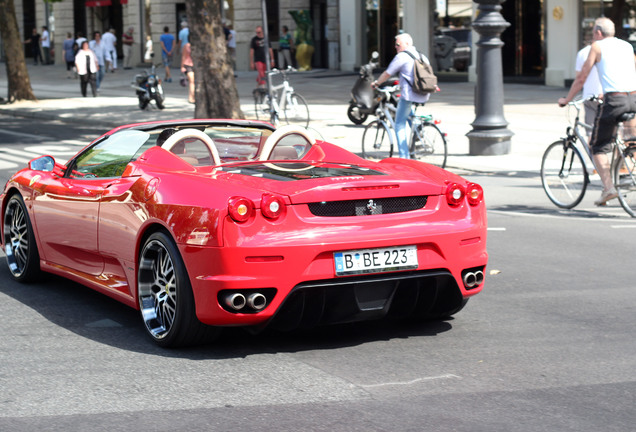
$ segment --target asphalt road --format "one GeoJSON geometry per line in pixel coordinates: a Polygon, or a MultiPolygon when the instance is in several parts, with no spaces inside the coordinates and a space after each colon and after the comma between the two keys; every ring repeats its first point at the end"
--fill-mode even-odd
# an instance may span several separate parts
{"type": "MultiPolygon", "coordinates": [[[[4,329],[0,344],[0,431],[95,431],[142,430],[235,431],[240,430],[315,431],[632,431],[636,422],[636,346],[632,332],[636,324],[632,241],[636,224],[615,204],[599,210],[591,204],[600,189],[592,189],[576,211],[557,211],[546,198],[537,175],[483,175],[460,173],[484,186],[489,212],[489,260],[485,290],[452,320],[415,325],[383,321],[331,327],[293,334],[268,332],[252,336],[236,328],[225,332],[221,340],[212,345],[181,350],[166,350],[155,347],[145,334],[137,312],[79,285],[53,276],[43,283],[24,286],[11,281],[5,265],[0,265],[0,315],[4,329]]],[[[89,130],[50,125],[40,145],[78,146],[89,130]]],[[[15,134],[33,133],[26,124],[0,135],[0,162],[6,159],[6,148],[28,153],[32,141],[15,134]]],[[[0,169],[0,179],[6,180],[10,169],[0,169]]]]}

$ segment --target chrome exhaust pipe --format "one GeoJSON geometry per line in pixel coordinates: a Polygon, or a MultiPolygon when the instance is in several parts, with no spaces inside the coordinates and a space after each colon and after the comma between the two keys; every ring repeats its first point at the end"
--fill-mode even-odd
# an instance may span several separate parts
{"type": "Polygon", "coordinates": [[[475,272],[475,286],[478,286],[482,284],[484,280],[484,275],[483,271],[480,270],[475,272]]]}
{"type": "Polygon", "coordinates": [[[464,275],[463,280],[464,284],[466,288],[471,288],[475,287],[477,283],[476,280],[476,274],[472,272],[468,272],[464,275]]]}
{"type": "Polygon", "coordinates": [[[253,309],[259,311],[266,307],[267,301],[266,297],[263,294],[259,293],[253,293],[248,296],[247,301],[248,306],[253,309]]]}
{"type": "Polygon", "coordinates": [[[226,295],[224,299],[226,305],[232,309],[237,311],[245,307],[246,303],[246,299],[244,295],[240,293],[231,293],[226,295]]]}

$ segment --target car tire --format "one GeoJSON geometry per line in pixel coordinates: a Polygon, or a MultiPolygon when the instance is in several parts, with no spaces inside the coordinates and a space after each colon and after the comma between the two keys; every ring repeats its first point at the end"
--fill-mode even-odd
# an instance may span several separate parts
{"type": "Polygon", "coordinates": [[[16,193],[9,200],[6,206],[3,221],[3,227],[5,250],[6,257],[11,277],[16,281],[26,283],[36,281],[41,275],[39,254],[33,229],[29,217],[26,206],[21,196],[16,193]]]}
{"type": "Polygon", "coordinates": [[[137,286],[138,302],[143,322],[147,332],[157,345],[164,347],[176,347],[194,345],[211,341],[219,334],[220,329],[203,324],[197,319],[195,304],[189,277],[180,254],[172,238],[164,232],[155,232],[148,237],[143,246],[139,256],[137,286]]]}

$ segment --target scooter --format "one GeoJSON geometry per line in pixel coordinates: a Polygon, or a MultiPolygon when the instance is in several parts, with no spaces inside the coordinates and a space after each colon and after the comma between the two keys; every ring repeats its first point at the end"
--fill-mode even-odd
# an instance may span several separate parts
{"type": "MultiPolygon", "coordinates": [[[[348,118],[356,125],[364,123],[370,114],[374,114],[379,103],[377,97],[377,92],[370,86],[374,79],[373,70],[379,66],[377,60],[379,57],[378,51],[373,51],[370,62],[360,67],[359,76],[351,90],[351,97],[350,104],[347,111],[348,118]]],[[[392,95],[390,103],[397,107],[397,95],[392,95]]]]}
{"type": "Polygon", "coordinates": [[[142,110],[146,109],[150,102],[154,100],[158,109],[164,109],[164,94],[160,79],[157,77],[154,63],[149,74],[147,70],[140,74],[135,75],[135,81],[131,82],[131,87],[136,90],[136,95],[138,96],[139,104],[139,108],[142,110]]]}

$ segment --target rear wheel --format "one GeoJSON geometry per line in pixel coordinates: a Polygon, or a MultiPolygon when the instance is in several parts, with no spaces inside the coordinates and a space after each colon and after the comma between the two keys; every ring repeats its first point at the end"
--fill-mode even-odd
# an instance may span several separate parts
{"type": "Polygon", "coordinates": [[[368,117],[368,113],[362,113],[359,106],[355,104],[351,103],[348,108],[347,115],[350,121],[357,125],[364,123],[368,117]]]}
{"type": "Polygon", "coordinates": [[[623,151],[622,157],[618,156],[615,160],[612,169],[612,176],[615,188],[617,189],[619,202],[625,211],[632,217],[636,217],[636,147],[629,147],[623,151]]]}
{"type": "Polygon", "coordinates": [[[6,207],[3,220],[4,224],[3,228],[6,257],[11,276],[15,280],[21,282],[30,282],[36,280],[40,274],[40,263],[39,255],[32,226],[23,199],[19,194],[15,194],[9,200],[6,207]]]}
{"type": "Polygon", "coordinates": [[[393,149],[390,132],[388,128],[381,122],[377,120],[374,120],[366,126],[362,138],[362,158],[380,160],[385,158],[392,157],[393,149]]]}
{"type": "Polygon", "coordinates": [[[412,129],[411,146],[410,152],[412,158],[418,160],[444,168],[446,164],[447,156],[447,144],[444,135],[434,123],[423,123],[412,129]]]}
{"type": "Polygon", "coordinates": [[[303,96],[297,93],[292,93],[287,96],[287,98],[281,117],[288,124],[296,124],[304,127],[308,126],[310,119],[309,112],[309,108],[303,96]]]}
{"type": "Polygon", "coordinates": [[[255,115],[256,119],[261,120],[269,120],[270,118],[269,97],[266,89],[262,88],[257,88],[253,90],[255,115]]]}
{"type": "Polygon", "coordinates": [[[556,206],[569,209],[574,207],[580,203],[585,193],[589,180],[583,157],[577,148],[570,142],[566,140],[560,140],[551,144],[546,150],[543,156],[541,168],[541,178],[543,187],[548,197],[556,206]]]}
{"type": "Polygon", "coordinates": [[[218,333],[220,329],[205,325],[196,318],[194,299],[190,282],[181,256],[173,240],[166,233],[158,232],[151,235],[144,244],[140,255],[138,269],[138,300],[143,321],[147,332],[158,345],[165,347],[174,347],[197,344],[213,339],[218,333]]]}

